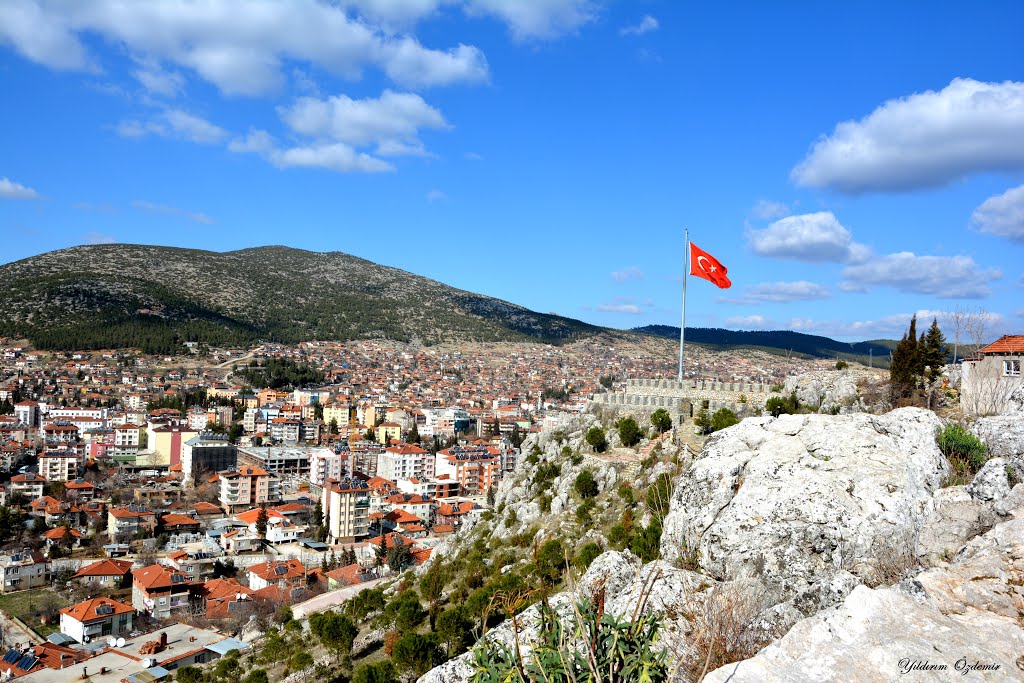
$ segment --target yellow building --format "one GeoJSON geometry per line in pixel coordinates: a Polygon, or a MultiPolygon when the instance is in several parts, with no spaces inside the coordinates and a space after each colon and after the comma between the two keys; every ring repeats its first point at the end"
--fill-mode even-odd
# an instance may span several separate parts
{"type": "Polygon", "coordinates": [[[341,403],[330,403],[323,406],[323,422],[328,426],[333,419],[339,428],[347,426],[349,422],[350,408],[349,404],[341,403]]]}
{"type": "Polygon", "coordinates": [[[376,436],[378,443],[385,444],[390,443],[391,439],[401,439],[401,427],[399,424],[391,422],[384,422],[376,427],[376,436]]]}

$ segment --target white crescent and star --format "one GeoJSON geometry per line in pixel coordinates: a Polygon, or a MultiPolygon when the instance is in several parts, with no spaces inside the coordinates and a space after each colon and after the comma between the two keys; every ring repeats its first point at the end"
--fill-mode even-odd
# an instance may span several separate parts
{"type": "Polygon", "coordinates": [[[717,269],[713,264],[709,271],[703,262],[711,263],[706,256],[701,255],[697,257],[697,261],[700,268],[705,272],[710,273],[714,273],[717,269]]]}

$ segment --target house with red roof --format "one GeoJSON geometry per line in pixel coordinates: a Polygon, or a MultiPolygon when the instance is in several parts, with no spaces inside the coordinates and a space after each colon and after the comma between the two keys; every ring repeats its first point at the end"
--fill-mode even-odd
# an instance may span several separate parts
{"type": "Polygon", "coordinates": [[[131,584],[133,562],[128,560],[120,560],[107,558],[92,563],[81,568],[72,576],[72,580],[81,583],[95,583],[106,588],[119,588],[126,587],[131,584]]]}
{"type": "Polygon", "coordinates": [[[220,619],[229,617],[239,609],[251,602],[255,591],[233,578],[221,578],[207,581],[199,585],[196,594],[204,603],[206,616],[209,619],[220,619]]]}
{"type": "Polygon", "coordinates": [[[168,618],[173,614],[187,613],[190,606],[189,596],[191,583],[186,575],[179,570],[158,564],[154,564],[132,571],[132,605],[138,611],[145,612],[158,619],[168,618]]]}
{"type": "Polygon", "coordinates": [[[49,530],[44,533],[44,537],[47,548],[51,548],[56,545],[66,548],[79,546],[81,541],[84,536],[81,532],[64,526],[60,526],[49,530]]]}
{"type": "Polygon", "coordinates": [[[89,599],[60,610],[60,626],[61,632],[73,638],[80,643],[87,643],[97,638],[127,634],[132,630],[132,620],[135,611],[134,607],[105,597],[98,597],[89,599]]]}
{"type": "Polygon", "coordinates": [[[1006,414],[1016,407],[1024,404],[1024,374],[1021,369],[1024,364],[1024,335],[1004,335],[994,342],[980,349],[974,357],[964,359],[961,365],[961,407],[965,413],[972,415],[987,415],[1006,414]]]}
{"type": "Polygon", "coordinates": [[[254,565],[247,570],[247,574],[250,588],[256,591],[272,585],[294,588],[304,588],[306,584],[306,569],[298,559],[288,559],[286,560],[275,560],[254,565]]]}
{"type": "Polygon", "coordinates": [[[92,657],[90,653],[47,642],[44,642],[22,651],[11,649],[0,663],[0,675],[5,679],[18,678],[45,669],[59,670],[92,657]]]}

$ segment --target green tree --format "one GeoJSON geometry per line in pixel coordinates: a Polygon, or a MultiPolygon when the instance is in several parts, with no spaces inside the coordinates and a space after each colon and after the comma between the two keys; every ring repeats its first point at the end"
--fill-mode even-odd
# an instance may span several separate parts
{"type": "Polygon", "coordinates": [[[323,645],[330,650],[339,658],[350,654],[355,639],[358,634],[358,629],[348,615],[336,612],[325,612],[326,617],[320,630],[319,637],[323,645]]]}
{"type": "Polygon", "coordinates": [[[928,384],[934,383],[942,373],[948,357],[945,338],[937,323],[937,319],[933,318],[933,322],[925,334],[922,345],[921,352],[923,364],[926,368],[926,379],[928,384]]]}
{"type": "Polygon", "coordinates": [[[765,410],[774,417],[778,417],[782,414],[795,414],[799,408],[799,402],[795,391],[789,396],[774,396],[768,399],[765,405],[765,410]]]}
{"type": "Polygon", "coordinates": [[[204,683],[204,676],[203,672],[199,667],[193,666],[184,666],[177,670],[175,676],[175,680],[179,683],[204,683]]]}
{"type": "Polygon", "coordinates": [[[706,405],[702,405],[694,417],[693,421],[697,432],[701,434],[709,433],[711,429],[711,421],[707,406],[706,405]]]}
{"type": "Polygon", "coordinates": [[[916,330],[916,314],[911,320],[908,330],[903,336],[893,352],[890,367],[890,398],[895,406],[912,398],[920,375],[918,368],[924,366],[921,361],[916,330]]]}
{"type": "Polygon", "coordinates": [[[654,428],[661,434],[663,434],[672,428],[672,420],[668,411],[663,408],[660,408],[652,413],[650,420],[654,428]]]}
{"type": "Polygon", "coordinates": [[[463,605],[455,605],[444,611],[437,618],[437,633],[441,643],[445,646],[447,656],[451,657],[459,653],[465,646],[470,637],[472,622],[466,615],[463,605]]]}
{"type": "Polygon", "coordinates": [[[723,407],[717,411],[712,415],[711,422],[712,433],[740,423],[738,417],[728,408],[723,407]]]}
{"type": "Polygon", "coordinates": [[[588,430],[585,436],[586,442],[592,447],[595,452],[600,453],[604,452],[608,446],[607,438],[604,429],[595,425],[588,430]]]}
{"type": "Polygon", "coordinates": [[[398,683],[398,679],[396,673],[394,665],[389,659],[371,664],[365,664],[359,667],[355,672],[352,679],[352,683],[398,683]]]}
{"type": "Polygon", "coordinates": [[[590,565],[602,552],[601,546],[594,542],[589,542],[580,549],[574,559],[574,565],[582,571],[586,571],[590,565]]]}
{"type": "Polygon", "coordinates": [[[266,538],[268,520],[268,515],[265,504],[262,504],[257,515],[255,523],[256,532],[262,540],[266,538]]]}
{"type": "Polygon", "coordinates": [[[546,586],[554,586],[561,580],[566,564],[565,553],[561,542],[557,539],[552,539],[544,543],[537,555],[535,563],[537,575],[546,586]]]}
{"type": "Polygon", "coordinates": [[[620,440],[624,446],[631,447],[636,445],[642,439],[642,433],[637,422],[633,416],[625,416],[618,421],[617,428],[620,440]]]}
{"type": "Polygon", "coordinates": [[[593,498],[598,495],[598,485],[592,473],[589,469],[583,469],[577,476],[574,482],[574,489],[581,498],[586,499],[593,498]]]}
{"type": "Polygon", "coordinates": [[[255,669],[248,674],[243,681],[243,683],[269,683],[267,672],[262,669],[255,669]]]}
{"type": "Polygon", "coordinates": [[[329,423],[329,432],[331,435],[335,435],[339,433],[339,427],[338,422],[336,418],[332,418],[329,423]]]}
{"type": "Polygon", "coordinates": [[[442,655],[436,638],[433,634],[427,635],[422,635],[412,632],[406,632],[395,642],[392,652],[392,660],[399,671],[412,675],[418,678],[424,674],[442,661],[442,655]]]}

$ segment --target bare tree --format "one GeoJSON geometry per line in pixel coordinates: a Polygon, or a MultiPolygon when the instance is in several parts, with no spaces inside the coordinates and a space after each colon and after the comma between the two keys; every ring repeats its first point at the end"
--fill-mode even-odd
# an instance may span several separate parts
{"type": "Polygon", "coordinates": [[[961,335],[966,331],[967,327],[969,312],[962,306],[958,305],[955,309],[947,313],[947,318],[952,329],[954,344],[953,363],[955,364],[958,359],[958,349],[961,335]]]}

